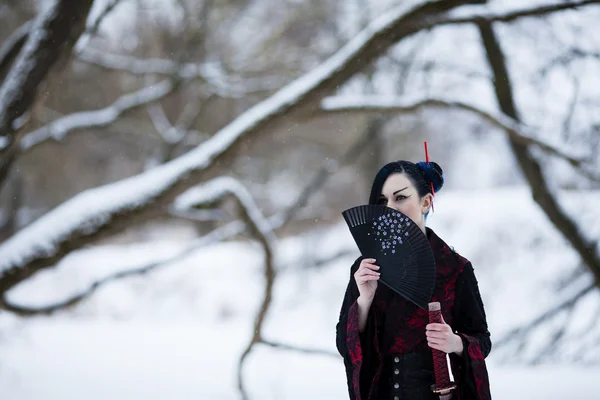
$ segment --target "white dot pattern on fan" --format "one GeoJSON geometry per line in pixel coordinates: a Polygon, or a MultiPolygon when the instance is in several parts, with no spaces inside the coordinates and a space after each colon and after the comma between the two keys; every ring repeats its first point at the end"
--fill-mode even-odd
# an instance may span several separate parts
{"type": "Polygon", "coordinates": [[[392,254],[396,254],[396,246],[403,243],[403,237],[405,238],[409,236],[409,232],[403,230],[403,228],[410,226],[411,221],[407,218],[388,215],[383,215],[378,217],[376,221],[373,222],[373,227],[372,231],[381,245],[383,251],[385,256],[389,250],[392,254]]]}

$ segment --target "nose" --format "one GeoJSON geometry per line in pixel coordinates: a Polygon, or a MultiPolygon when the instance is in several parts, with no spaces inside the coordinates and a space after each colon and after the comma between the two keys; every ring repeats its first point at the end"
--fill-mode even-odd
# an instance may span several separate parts
{"type": "Polygon", "coordinates": [[[390,208],[395,209],[396,211],[400,211],[395,207],[394,208],[394,203],[392,202],[388,202],[386,206],[390,208]]]}

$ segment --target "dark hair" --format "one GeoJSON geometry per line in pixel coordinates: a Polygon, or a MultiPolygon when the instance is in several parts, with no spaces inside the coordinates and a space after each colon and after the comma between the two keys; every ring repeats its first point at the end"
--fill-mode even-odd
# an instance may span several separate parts
{"type": "Polygon", "coordinates": [[[408,161],[401,160],[388,163],[382,167],[376,175],[373,183],[369,199],[369,204],[378,204],[380,196],[382,192],[382,188],[387,178],[394,173],[405,173],[414,185],[420,197],[424,197],[428,193],[432,193],[431,184],[432,182],[435,193],[440,191],[444,183],[443,169],[437,163],[433,162],[421,162],[415,163],[408,161]]]}

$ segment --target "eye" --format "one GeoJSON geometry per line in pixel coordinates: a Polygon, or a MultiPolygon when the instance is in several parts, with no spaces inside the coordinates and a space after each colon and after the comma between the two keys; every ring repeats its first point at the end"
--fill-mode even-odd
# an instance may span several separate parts
{"type": "Polygon", "coordinates": [[[383,198],[381,198],[380,200],[379,198],[378,204],[381,205],[385,205],[387,203],[387,199],[383,198]]]}
{"type": "Polygon", "coordinates": [[[401,195],[399,195],[396,197],[396,201],[400,201],[405,199],[408,197],[401,195]]]}

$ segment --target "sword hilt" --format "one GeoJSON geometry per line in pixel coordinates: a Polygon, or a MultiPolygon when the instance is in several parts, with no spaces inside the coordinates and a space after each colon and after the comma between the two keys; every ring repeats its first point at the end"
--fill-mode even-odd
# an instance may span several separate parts
{"type": "MultiPolygon", "coordinates": [[[[452,399],[452,391],[457,387],[455,383],[450,380],[448,365],[445,352],[436,349],[432,349],[435,379],[435,384],[431,386],[433,392],[439,395],[440,400],[448,400],[452,399]]],[[[429,308],[429,323],[442,323],[441,304],[438,302],[431,302],[428,304],[429,308]]]]}

